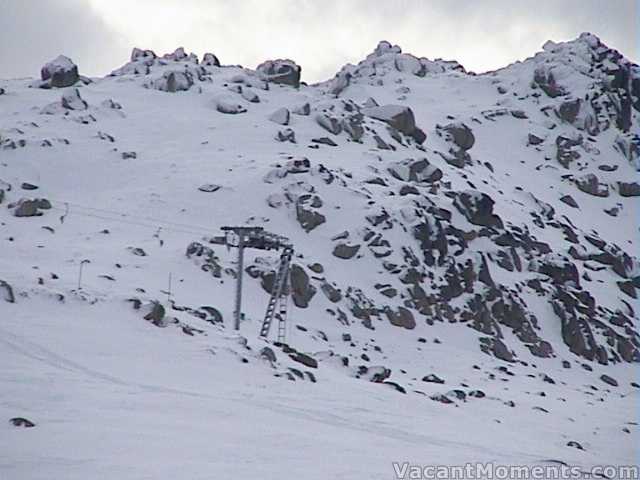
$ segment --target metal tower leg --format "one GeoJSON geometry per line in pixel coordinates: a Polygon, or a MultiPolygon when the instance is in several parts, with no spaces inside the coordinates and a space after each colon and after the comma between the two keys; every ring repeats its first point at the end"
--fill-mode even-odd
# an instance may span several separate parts
{"type": "Polygon", "coordinates": [[[234,320],[234,326],[235,330],[240,330],[241,310],[242,284],[243,270],[244,241],[244,234],[240,233],[239,235],[238,250],[238,259],[236,289],[235,301],[234,320]]]}

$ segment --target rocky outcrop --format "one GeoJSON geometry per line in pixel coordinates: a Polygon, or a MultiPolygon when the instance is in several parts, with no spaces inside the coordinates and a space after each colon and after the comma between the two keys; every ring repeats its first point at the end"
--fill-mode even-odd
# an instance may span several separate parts
{"type": "Polygon", "coordinates": [[[493,207],[495,203],[488,195],[474,190],[466,190],[468,191],[459,192],[455,197],[453,204],[465,217],[471,224],[482,226],[500,228],[503,226],[502,221],[499,216],[493,214],[493,207]]]}
{"type": "Polygon", "coordinates": [[[267,82],[292,86],[298,88],[300,84],[301,67],[291,60],[285,60],[280,59],[276,60],[269,60],[259,65],[256,70],[258,71],[267,82]]]}

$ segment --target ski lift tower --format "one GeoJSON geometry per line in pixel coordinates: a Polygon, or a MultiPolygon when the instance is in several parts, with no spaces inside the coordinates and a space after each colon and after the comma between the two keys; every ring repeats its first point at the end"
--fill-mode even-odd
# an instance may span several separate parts
{"type": "Polygon", "coordinates": [[[221,228],[225,235],[211,238],[212,243],[238,248],[238,254],[236,288],[234,315],[234,330],[239,330],[241,317],[242,281],[244,270],[244,248],[254,248],[264,250],[282,250],[280,261],[270,298],[261,329],[260,336],[267,338],[273,318],[279,318],[278,341],[283,341],[286,329],[286,309],[287,281],[289,274],[290,261],[293,254],[293,248],[288,238],[265,231],[262,227],[234,226],[226,226],[221,228]]]}

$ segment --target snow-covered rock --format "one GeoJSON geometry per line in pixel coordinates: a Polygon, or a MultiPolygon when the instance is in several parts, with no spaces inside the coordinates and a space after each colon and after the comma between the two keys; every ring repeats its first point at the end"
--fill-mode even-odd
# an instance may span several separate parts
{"type": "Polygon", "coordinates": [[[71,86],[78,82],[79,78],[78,68],[71,59],[63,55],[60,55],[53,60],[45,64],[41,69],[41,78],[43,82],[42,86],[61,88],[71,86]]]}

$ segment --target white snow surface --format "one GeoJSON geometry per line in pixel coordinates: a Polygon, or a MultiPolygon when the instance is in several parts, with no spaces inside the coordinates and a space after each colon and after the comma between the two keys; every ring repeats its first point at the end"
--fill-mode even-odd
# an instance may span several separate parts
{"type": "MultiPolygon", "coordinates": [[[[385,261],[402,263],[401,245],[419,246],[406,230],[424,219],[415,205],[431,202],[452,212],[452,222],[465,231],[476,229],[453,205],[452,198],[421,185],[419,197],[396,194],[404,183],[387,174],[388,168],[408,158],[424,158],[442,171],[449,191],[475,190],[490,195],[504,224],[524,226],[565,258],[570,247],[561,230],[537,225],[530,213],[549,203],[583,237],[593,234],[637,257],[639,198],[618,196],[617,181],[638,181],[636,169],[613,145],[620,132],[614,126],[591,138],[553,113],[566,98],[581,98],[597,81],[584,73],[589,51],[603,48],[588,35],[566,44],[549,44],[534,57],[486,75],[469,75],[454,62],[420,60],[383,43],[352,72],[350,83],[338,96],[326,94],[327,83],[296,88],[262,82],[254,71],[237,66],[201,66],[181,50],[159,59],[141,55],[111,75],[75,89],[31,89],[31,80],[0,80],[0,186],[6,197],[0,204],[0,279],[12,286],[16,302],[0,301],[0,478],[10,480],[63,479],[231,478],[394,479],[393,462],[421,465],[462,465],[473,462],[534,466],[555,460],[582,467],[636,464],[639,457],[637,363],[588,361],[571,353],[548,300],[525,288],[522,294],[538,321],[538,334],[554,348],[553,358],[535,358],[506,326],[503,339],[521,362],[508,363],[480,351],[477,330],[448,322],[427,323],[417,311],[415,329],[395,327],[383,316],[368,329],[341,304],[333,304],[321,290],[320,276],[343,290],[354,286],[378,304],[398,309],[403,300],[382,295],[376,283],[405,288],[364,243],[365,217],[387,211],[397,224],[383,233],[395,250],[385,261]],[[304,268],[317,290],[307,309],[290,306],[286,343],[318,360],[318,369],[296,363],[272,342],[257,337],[268,298],[258,279],[244,275],[244,320],[238,333],[232,327],[236,251],[211,244],[224,271],[217,279],[184,253],[189,244],[220,233],[221,226],[248,224],[287,236],[295,247],[294,262],[304,268]],[[396,150],[381,150],[368,132],[359,143],[344,133],[331,135],[313,120],[322,112],[342,119],[345,102],[360,106],[371,97],[384,109],[391,105],[408,105],[428,139],[420,147],[411,139],[395,140],[383,122],[366,118],[365,127],[374,130],[396,150]],[[444,161],[451,143],[439,136],[437,126],[457,122],[470,126],[475,137],[471,165],[459,170],[444,161]],[[532,73],[541,64],[552,66],[569,97],[531,96],[532,73]],[[307,233],[297,221],[295,202],[306,194],[319,195],[326,222],[307,233]],[[581,158],[566,170],[555,160],[557,135],[584,135],[581,158]],[[281,126],[268,119],[280,109],[295,110],[305,103],[311,104],[311,116],[290,114],[287,126],[295,131],[297,143],[274,141],[281,126]],[[594,197],[577,189],[570,178],[593,172],[612,188],[609,198],[594,197]],[[15,217],[7,206],[23,198],[47,198],[53,207],[37,217],[15,217]],[[143,319],[147,302],[159,301],[179,323],[160,328],[143,319]],[[407,391],[356,377],[358,365],[391,369],[390,379],[407,391]],[[187,71],[195,83],[175,93],[157,90],[168,71],[187,71]],[[171,303],[196,309],[210,305],[221,311],[225,322],[216,325],[170,307],[171,303]],[[339,242],[363,244],[355,258],[345,261],[331,254],[339,242]],[[485,398],[456,399],[453,389],[484,392],[485,398]],[[311,167],[287,174],[288,162],[307,158],[311,167]],[[35,422],[35,428],[18,428],[8,421],[20,416],[35,422]],[[273,364],[260,356],[262,347],[271,347],[278,358],[273,364]],[[329,136],[338,146],[316,145],[310,140],[329,136]],[[568,193],[579,203],[578,210],[558,200],[568,193]],[[544,138],[542,145],[527,146],[529,132],[544,138]],[[445,380],[444,385],[420,380],[432,372],[445,380]],[[322,276],[305,267],[317,261],[325,268],[322,276]],[[348,326],[326,310],[347,312],[348,326]],[[603,373],[618,380],[618,388],[599,380],[603,373]],[[63,96],[82,106],[87,109],[62,107],[63,96]],[[212,193],[198,190],[204,183],[222,187],[212,193]],[[383,175],[390,188],[366,181],[383,175]],[[137,311],[127,300],[135,297],[145,304],[137,311]],[[430,399],[446,394],[452,405],[430,399]],[[526,113],[524,120],[510,115],[512,109],[526,113]],[[598,169],[602,164],[617,166],[615,172],[598,169]],[[603,211],[613,207],[620,209],[614,218],[603,211]],[[31,191],[20,188],[24,182],[39,187],[31,191]],[[346,240],[331,240],[346,230],[346,240]],[[327,170],[336,180],[323,182],[327,170]],[[578,441],[583,450],[567,445],[578,441]]],[[[594,271],[578,263],[578,274],[592,277],[585,285],[598,304],[616,312],[635,308],[629,328],[638,329],[638,302],[621,293],[611,269],[594,271]]],[[[493,281],[508,285],[543,276],[525,269],[510,273],[491,262],[493,281]]],[[[278,253],[247,249],[244,264],[275,268],[278,253]]],[[[464,258],[490,253],[496,246],[481,235],[470,242],[464,258]]],[[[627,136],[640,133],[636,111],[627,136]]]]}

